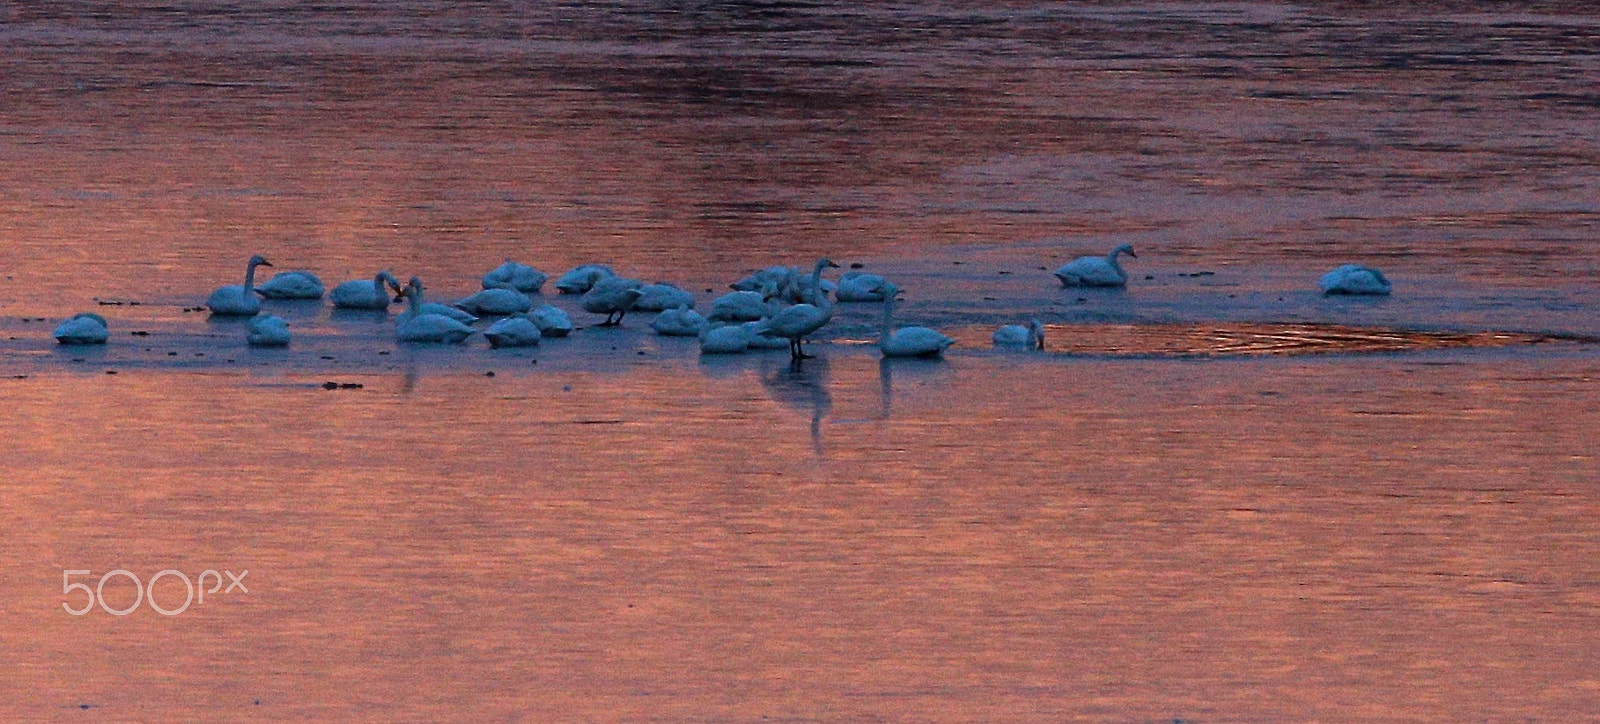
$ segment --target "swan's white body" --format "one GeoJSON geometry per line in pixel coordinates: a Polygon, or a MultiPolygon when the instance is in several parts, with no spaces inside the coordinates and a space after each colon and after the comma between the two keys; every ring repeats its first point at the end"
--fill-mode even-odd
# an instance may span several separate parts
{"type": "Polygon", "coordinates": [[[709,318],[714,321],[754,321],[768,316],[773,312],[767,296],[760,292],[752,291],[735,291],[723,295],[713,301],[709,318]]]}
{"type": "Polygon", "coordinates": [[[521,347],[538,345],[542,337],[539,327],[525,316],[512,316],[497,321],[483,332],[492,347],[521,347]]]}
{"type": "Polygon", "coordinates": [[[267,299],[298,300],[314,300],[321,299],[325,292],[324,285],[315,274],[304,270],[279,272],[255,289],[256,293],[267,299]]]}
{"type": "Polygon", "coordinates": [[[732,324],[730,325],[709,327],[701,332],[699,336],[702,354],[724,354],[743,353],[748,349],[752,336],[751,332],[742,324],[732,324]]]}
{"type": "Polygon", "coordinates": [[[274,315],[268,315],[255,318],[250,322],[247,343],[252,346],[271,347],[287,346],[290,342],[291,335],[285,320],[274,315]]]}
{"type": "Polygon", "coordinates": [[[607,315],[607,319],[598,326],[613,326],[618,324],[639,298],[644,284],[639,280],[612,276],[600,279],[580,298],[580,305],[587,312],[607,315]]]}
{"type": "Polygon", "coordinates": [[[507,259],[503,264],[485,275],[481,281],[484,289],[499,288],[510,289],[529,294],[538,292],[547,279],[548,275],[530,266],[507,259]]]}
{"type": "Polygon", "coordinates": [[[888,297],[885,301],[881,331],[878,345],[884,357],[925,357],[938,356],[953,343],[953,339],[928,327],[916,326],[891,329],[891,317],[897,302],[895,296],[900,291],[891,285],[888,297]]]}
{"type": "Polygon", "coordinates": [[[752,273],[741,279],[730,284],[730,288],[737,291],[745,291],[758,292],[769,286],[773,289],[783,289],[792,283],[799,275],[798,270],[788,266],[771,266],[752,273]]]}
{"type": "Polygon", "coordinates": [[[888,279],[880,275],[851,271],[841,276],[834,294],[837,301],[853,303],[862,302],[882,302],[885,298],[884,291],[889,285],[888,279]]]}
{"type": "Polygon", "coordinates": [[[408,309],[396,318],[396,337],[399,342],[422,343],[461,343],[475,331],[469,326],[443,315],[425,313],[421,310],[423,289],[419,279],[414,277],[403,292],[408,302],[408,309]]]}
{"type": "Polygon", "coordinates": [[[527,295],[513,289],[499,288],[492,288],[483,290],[453,303],[456,307],[476,315],[508,315],[524,313],[532,309],[532,301],[527,295]]]}
{"type": "Polygon", "coordinates": [[[1117,247],[1104,257],[1087,256],[1079,258],[1058,268],[1054,274],[1064,287],[1124,287],[1127,282],[1127,274],[1118,261],[1118,257],[1123,254],[1136,258],[1132,245],[1124,244],[1117,247]]]}
{"type": "Polygon", "coordinates": [[[690,309],[688,305],[681,305],[676,308],[663,311],[651,322],[652,329],[662,336],[697,336],[706,328],[708,321],[700,314],[690,309]]]}
{"type": "Polygon", "coordinates": [[[1022,347],[1032,349],[1044,349],[1044,331],[1042,323],[1034,318],[1027,326],[1019,325],[1010,325],[1002,326],[993,333],[993,344],[997,347],[1022,347]]]}
{"type": "Polygon", "coordinates": [[[557,281],[555,285],[558,291],[565,294],[579,294],[587,292],[600,280],[607,277],[615,276],[614,272],[609,266],[598,264],[585,264],[574,268],[563,274],[557,281]]]}
{"type": "Polygon", "coordinates": [[[747,345],[748,349],[760,349],[764,350],[787,349],[791,348],[790,340],[780,337],[769,336],[765,333],[769,330],[770,318],[765,318],[761,320],[740,323],[748,337],[747,345]]]}
{"type": "Polygon", "coordinates": [[[436,314],[448,317],[464,324],[470,325],[478,321],[478,317],[461,309],[436,302],[423,302],[420,306],[421,313],[428,314],[436,314]]]}
{"type": "Polygon", "coordinates": [[[820,287],[821,273],[824,268],[839,266],[825,257],[817,261],[812,272],[800,294],[804,301],[784,308],[772,316],[763,326],[760,333],[769,339],[787,339],[792,359],[800,359],[807,356],[802,349],[804,339],[828,323],[834,312],[833,304],[820,287]]]}
{"type": "Polygon", "coordinates": [[[1389,295],[1393,287],[1380,270],[1355,264],[1347,264],[1337,268],[1321,277],[1319,285],[1324,295],[1338,294],[1361,295],[1389,295]]]}
{"type": "Polygon", "coordinates": [[[392,301],[390,289],[396,294],[401,293],[401,286],[396,277],[388,271],[380,271],[370,280],[351,280],[343,282],[335,287],[329,296],[335,308],[377,310],[386,310],[392,301]]]}
{"type": "Polygon", "coordinates": [[[261,306],[260,300],[253,291],[255,273],[258,266],[271,266],[270,262],[259,255],[254,255],[249,262],[243,285],[230,285],[218,288],[208,297],[207,306],[212,314],[220,316],[253,316],[259,313],[261,306]]]}
{"type": "Polygon", "coordinates": [[[528,319],[538,326],[543,337],[566,337],[573,331],[574,327],[569,315],[563,310],[555,306],[543,305],[527,313],[528,319]]]}
{"type": "Polygon", "coordinates": [[[659,312],[673,310],[685,305],[692,310],[695,304],[694,296],[689,292],[669,283],[660,282],[645,285],[640,288],[640,296],[633,306],[633,310],[652,312],[659,312]]]}
{"type": "Polygon", "coordinates": [[[53,336],[60,344],[69,345],[104,344],[110,335],[105,317],[92,313],[79,313],[61,323],[53,332],[53,336]]]}

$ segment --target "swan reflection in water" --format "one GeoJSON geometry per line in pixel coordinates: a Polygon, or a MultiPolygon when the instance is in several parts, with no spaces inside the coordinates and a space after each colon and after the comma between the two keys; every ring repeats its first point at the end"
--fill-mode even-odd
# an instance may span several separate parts
{"type": "Polygon", "coordinates": [[[760,377],[761,384],[771,399],[788,408],[811,413],[810,431],[815,455],[822,456],[821,422],[832,411],[832,398],[828,389],[829,363],[825,357],[814,357],[802,364],[800,359],[788,360],[767,368],[760,377]]]}

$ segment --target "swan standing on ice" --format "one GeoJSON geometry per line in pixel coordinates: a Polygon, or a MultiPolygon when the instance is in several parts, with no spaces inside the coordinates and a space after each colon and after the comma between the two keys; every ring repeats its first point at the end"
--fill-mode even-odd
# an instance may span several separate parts
{"type": "Polygon", "coordinates": [[[805,338],[825,325],[831,320],[834,310],[833,304],[820,288],[821,274],[824,268],[837,268],[838,264],[825,257],[815,263],[814,269],[800,294],[805,301],[784,308],[767,320],[760,333],[766,337],[788,339],[792,359],[797,360],[812,357],[803,351],[802,344],[805,338]]]}
{"type": "Polygon", "coordinates": [[[290,343],[291,335],[285,320],[274,315],[267,315],[255,318],[250,322],[247,341],[250,346],[267,347],[277,347],[286,346],[290,343]]]}
{"type": "Polygon", "coordinates": [[[100,315],[92,313],[79,313],[61,323],[52,333],[59,344],[70,345],[105,344],[109,336],[106,319],[100,315]]]}
{"type": "Polygon", "coordinates": [[[540,330],[542,338],[567,337],[573,330],[574,326],[568,314],[560,308],[548,305],[544,305],[530,311],[526,315],[540,330]]]}
{"type": "Polygon", "coordinates": [[[1132,245],[1124,244],[1117,247],[1104,257],[1087,256],[1079,258],[1058,268],[1054,273],[1064,287],[1125,287],[1128,279],[1127,274],[1117,260],[1122,253],[1137,258],[1132,245]]]}
{"type": "Polygon", "coordinates": [[[1321,277],[1319,285],[1324,295],[1342,294],[1353,295],[1389,295],[1392,290],[1392,285],[1382,272],[1373,268],[1352,264],[1347,264],[1337,268],[1321,277]]]}
{"type": "Polygon", "coordinates": [[[938,356],[953,343],[953,339],[928,327],[916,326],[899,328],[891,330],[891,318],[900,290],[891,284],[888,290],[884,305],[884,312],[878,345],[884,357],[925,357],[938,356]]]}
{"type": "Polygon", "coordinates": [[[296,270],[277,273],[254,290],[265,299],[292,300],[316,300],[321,299],[325,291],[324,285],[318,277],[309,271],[296,270]]]}
{"type": "Polygon", "coordinates": [[[1031,319],[1028,326],[1018,325],[1010,325],[1002,326],[993,333],[993,344],[997,347],[1023,347],[1031,349],[1044,349],[1044,329],[1042,323],[1037,319],[1031,319]]]}
{"type": "Polygon", "coordinates": [[[695,300],[692,294],[674,285],[664,282],[644,285],[640,288],[641,294],[638,300],[632,305],[634,310],[649,312],[661,312],[676,309],[681,306],[687,305],[691,310],[694,306],[695,300]]]}
{"type": "Polygon", "coordinates": [[[608,266],[600,264],[584,264],[569,270],[560,277],[555,284],[558,292],[565,294],[581,294],[587,292],[601,279],[615,276],[614,271],[608,266]]]}
{"type": "Polygon", "coordinates": [[[393,274],[386,270],[377,272],[371,280],[348,280],[337,285],[329,296],[335,308],[347,309],[386,310],[392,301],[389,290],[398,296],[403,294],[399,281],[393,274]]]}
{"type": "Polygon", "coordinates": [[[483,315],[508,315],[524,313],[532,309],[532,301],[527,295],[513,289],[503,288],[488,288],[457,301],[453,305],[472,314],[483,315]]]}
{"type": "Polygon", "coordinates": [[[680,304],[677,308],[663,311],[651,322],[652,329],[662,336],[697,336],[707,327],[707,320],[700,314],[694,311],[686,304],[680,304]]]}
{"type": "Polygon", "coordinates": [[[530,294],[539,292],[542,286],[548,278],[548,275],[530,266],[507,259],[503,264],[485,275],[482,280],[483,289],[502,288],[530,294]]]}
{"type": "Polygon", "coordinates": [[[497,321],[482,333],[493,348],[535,346],[539,344],[542,335],[537,325],[525,316],[510,316],[497,321]]]}
{"type": "Polygon", "coordinates": [[[460,343],[474,332],[472,328],[447,316],[426,313],[421,310],[423,288],[420,279],[413,277],[402,294],[408,301],[408,309],[396,318],[396,339],[401,342],[430,343],[460,343]]]}
{"type": "Polygon", "coordinates": [[[583,309],[588,312],[608,315],[598,326],[615,326],[620,324],[627,311],[631,309],[640,297],[643,282],[639,280],[612,276],[600,279],[581,297],[580,302],[583,309]]]}
{"type": "Polygon", "coordinates": [[[253,292],[255,272],[258,266],[273,266],[261,255],[253,255],[249,261],[243,285],[229,285],[218,288],[208,297],[207,306],[212,314],[220,316],[253,316],[259,313],[261,307],[260,300],[253,292]]]}

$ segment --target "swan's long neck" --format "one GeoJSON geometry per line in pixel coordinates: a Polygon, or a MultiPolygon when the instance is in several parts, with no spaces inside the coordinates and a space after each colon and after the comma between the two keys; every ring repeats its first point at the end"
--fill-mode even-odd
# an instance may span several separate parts
{"type": "Polygon", "coordinates": [[[408,301],[407,314],[414,317],[420,315],[421,311],[422,299],[422,289],[419,287],[410,287],[407,291],[406,297],[408,301]]]}
{"type": "Polygon", "coordinates": [[[373,282],[375,295],[376,294],[387,296],[388,292],[384,289],[384,283],[386,276],[383,272],[379,272],[374,278],[373,282]]]}
{"type": "Polygon", "coordinates": [[[247,267],[247,271],[245,277],[243,287],[246,298],[253,289],[253,285],[258,263],[253,260],[247,267]]]}
{"type": "Polygon", "coordinates": [[[1119,262],[1119,256],[1126,251],[1119,247],[1106,256],[1107,261],[1119,276],[1125,276],[1125,273],[1119,262]]]}
{"type": "Polygon", "coordinates": [[[815,291],[820,291],[820,285],[821,275],[823,270],[827,264],[826,260],[818,260],[814,266],[814,270],[810,277],[809,288],[815,291]]]}

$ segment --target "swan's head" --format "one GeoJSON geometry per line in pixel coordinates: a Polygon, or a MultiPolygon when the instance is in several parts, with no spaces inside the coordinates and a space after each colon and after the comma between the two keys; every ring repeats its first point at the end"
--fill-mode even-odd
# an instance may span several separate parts
{"type": "Polygon", "coordinates": [[[385,270],[378,272],[375,276],[375,280],[381,283],[387,284],[397,296],[402,293],[402,287],[397,278],[390,272],[385,270]]]}
{"type": "Polygon", "coordinates": [[[1112,253],[1113,255],[1122,254],[1126,254],[1133,258],[1137,258],[1137,256],[1132,245],[1130,244],[1122,244],[1115,248],[1112,253]]]}
{"type": "Polygon", "coordinates": [[[838,268],[841,266],[828,258],[824,257],[819,259],[816,263],[816,269],[820,270],[824,268],[838,268]]]}
{"type": "Polygon", "coordinates": [[[266,266],[270,267],[273,266],[268,260],[261,255],[257,254],[258,255],[253,255],[249,261],[249,266],[253,267],[260,266],[266,266]]]}

